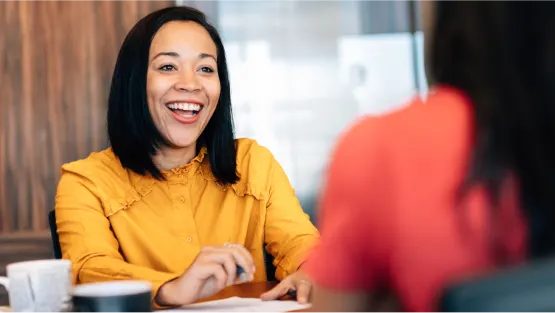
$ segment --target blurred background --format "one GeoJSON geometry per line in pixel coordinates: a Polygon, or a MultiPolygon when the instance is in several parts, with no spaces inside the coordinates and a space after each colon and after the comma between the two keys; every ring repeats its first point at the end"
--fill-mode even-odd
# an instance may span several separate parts
{"type": "MultiPolygon", "coordinates": [[[[60,166],[64,163],[85,157],[90,153],[108,146],[105,118],[110,81],[118,50],[125,35],[139,18],[155,10],[172,5],[189,5],[203,10],[221,33],[226,48],[232,88],[232,99],[237,137],[251,137],[270,149],[286,171],[306,212],[315,220],[316,204],[329,156],[336,140],[343,130],[358,117],[365,114],[379,115],[399,109],[402,104],[427,88],[423,70],[423,40],[418,20],[419,3],[406,1],[236,1],[0,2],[0,155],[0,275],[4,274],[5,264],[20,260],[52,257],[47,214],[53,207],[60,166]]],[[[0,293],[0,305],[8,303],[3,289],[0,293]]]]}

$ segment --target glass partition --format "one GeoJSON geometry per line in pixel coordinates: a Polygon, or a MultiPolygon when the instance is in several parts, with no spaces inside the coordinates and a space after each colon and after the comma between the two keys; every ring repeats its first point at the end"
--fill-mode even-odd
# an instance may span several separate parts
{"type": "Polygon", "coordinates": [[[195,6],[204,11],[220,31],[226,48],[232,88],[232,98],[237,136],[253,138],[272,151],[287,173],[306,211],[313,216],[328,160],[336,141],[344,129],[363,114],[380,115],[399,109],[413,96],[426,88],[422,62],[422,36],[417,27],[416,4],[412,2],[316,1],[223,1],[205,2],[185,1],[179,3],[195,6]]]}

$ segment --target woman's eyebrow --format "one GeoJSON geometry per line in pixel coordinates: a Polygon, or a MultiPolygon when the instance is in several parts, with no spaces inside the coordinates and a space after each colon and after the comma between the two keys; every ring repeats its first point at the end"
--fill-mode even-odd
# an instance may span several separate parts
{"type": "Polygon", "coordinates": [[[203,53],[199,54],[199,59],[206,58],[211,58],[215,61],[217,62],[217,58],[214,55],[206,53],[203,53]]]}
{"type": "MultiPolygon", "coordinates": [[[[179,53],[175,52],[161,52],[157,54],[151,59],[153,60],[160,56],[165,56],[178,57],[180,56],[179,53]]],[[[212,58],[213,60],[217,62],[217,58],[213,55],[208,53],[201,53],[198,55],[198,59],[208,58],[212,58]]]]}
{"type": "Polygon", "coordinates": [[[157,54],[151,59],[151,61],[155,59],[160,56],[164,56],[179,57],[179,54],[176,52],[161,52],[157,54]]]}

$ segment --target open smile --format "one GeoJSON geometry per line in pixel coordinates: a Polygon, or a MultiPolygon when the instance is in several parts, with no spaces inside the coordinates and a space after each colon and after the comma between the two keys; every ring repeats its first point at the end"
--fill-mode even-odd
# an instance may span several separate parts
{"type": "Polygon", "coordinates": [[[200,113],[203,109],[204,105],[199,103],[185,102],[172,102],[165,105],[172,113],[172,114],[177,121],[181,123],[188,124],[194,123],[198,118],[200,113]]]}

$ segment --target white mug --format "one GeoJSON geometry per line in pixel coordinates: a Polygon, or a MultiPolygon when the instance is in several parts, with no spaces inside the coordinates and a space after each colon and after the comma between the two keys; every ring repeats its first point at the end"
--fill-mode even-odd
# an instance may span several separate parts
{"type": "Polygon", "coordinates": [[[8,290],[10,305],[12,311],[65,311],[69,309],[71,298],[71,262],[68,260],[36,260],[34,261],[29,261],[13,263],[7,265],[7,277],[0,277],[0,283],[8,290]]]}

